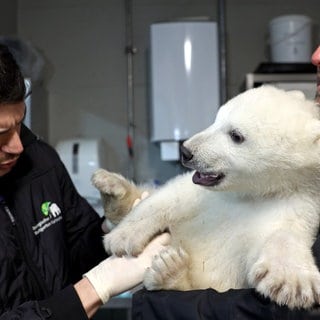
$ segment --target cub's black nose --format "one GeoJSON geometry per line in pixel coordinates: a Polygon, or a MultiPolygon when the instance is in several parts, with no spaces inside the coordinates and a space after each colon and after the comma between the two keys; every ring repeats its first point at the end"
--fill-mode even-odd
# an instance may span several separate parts
{"type": "Polygon", "coordinates": [[[185,147],[182,144],[180,148],[181,155],[181,159],[182,163],[184,163],[188,162],[193,158],[193,154],[185,147]]]}

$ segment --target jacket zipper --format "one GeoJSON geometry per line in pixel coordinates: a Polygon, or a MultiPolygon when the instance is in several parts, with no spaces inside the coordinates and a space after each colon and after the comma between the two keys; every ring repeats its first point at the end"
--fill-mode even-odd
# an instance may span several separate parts
{"type": "Polygon", "coordinates": [[[26,264],[28,269],[30,272],[36,291],[39,295],[40,296],[36,297],[40,299],[46,297],[50,294],[49,293],[43,282],[37,275],[38,273],[36,268],[29,255],[28,254],[23,241],[22,240],[17,228],[16,220],[14,216],[9,208],[6,203],[2,199],[1,203],[12,224],[14,228],[15,235],[22,253],[22,255],[26,264]],[[41,295],[41,293],[45,295],[45,296],[41,295]]]}

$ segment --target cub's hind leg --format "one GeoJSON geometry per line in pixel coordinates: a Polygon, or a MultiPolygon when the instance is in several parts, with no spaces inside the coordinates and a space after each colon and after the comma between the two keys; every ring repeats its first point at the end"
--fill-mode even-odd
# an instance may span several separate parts
{"type": "Polygon", "coordinates": [[[159,255],[155,256],[152,262],[152,266],[146,270],[143,283],[148,290],[190,290],[191,288],[190,282],[188,278],[188,274],[189,258],[188,254],[181,248],[177,249],[171,246],[170,245],[159,253],[159,255]]]}

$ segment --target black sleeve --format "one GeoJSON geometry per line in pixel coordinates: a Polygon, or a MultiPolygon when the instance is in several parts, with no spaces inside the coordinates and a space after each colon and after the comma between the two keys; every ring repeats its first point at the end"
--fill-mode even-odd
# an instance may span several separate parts
{"type": "MultiPolygon", "coordinates": [[[[232,319],[243,320],[311,320],[320,319],[320,307],[316,307],[311,310],[290,310],[284,306],[280,306],[268,299],[262,297],[253,289],[231,290],[223,293],[219,293],[211,288],[206,290],[180,291],[150,291],[142,290],[134,294],[133,298],[132,317],[133,320],[189,320],[206,320],[234,320],[232,319]]],[[[313,247],[313,251],[318,267],[320,264],[320,237],[319,235],[313,247]]]]}
{"type": "Polygon", "coordinates": [[[277,319],[282,320],[307,320],[320,319],[320,309],[316,308],[311,311],[295,310],[290,310],[286,307],[281,307],[267,299],[262,298],[253,289],[237,290],[230,290],[223,293],[219,293],[212,289],[180,292],[182,291],[152,291],[143,290],[136,292],[133,297],[132,320],[165,320],[169,319],[174,320],[206,320],[231,320],[235,319],[240,320],[273,320],[277,319]]]}
{"type": "Polygon", "coordinates": [[[104,249],[102,239],[103,234],[101,226],[103,221],[99,216],[83,197],[81,197],[74,186],[70,177],[62,162],[57,168],[60,181],[65,212],[67,241],[70,249],[70,255],[71,263],[75,277],[72,281],[77,281],[81,275],[108,257],[104,249]]]}
{"type": "Polygon", "coordinates": [[[18,306],[12,310],[5,313],[0,316],[0,320],[36,320],[40,319],[63,320],[89,320],[83,308],[80,300],[72,285],[57,293],[53,296],[45,300],[39,301],[29,301],[22,304],[18,306]]]}

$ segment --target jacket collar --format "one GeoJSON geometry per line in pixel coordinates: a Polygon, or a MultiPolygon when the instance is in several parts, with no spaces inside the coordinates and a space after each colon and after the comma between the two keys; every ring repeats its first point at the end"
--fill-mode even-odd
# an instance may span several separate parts
{"type": "Polygon", "coordinates": [[[32,143],[33,142],[39,139],[32,131],[23,124],[22,123],[21,128],[20,136],[22,143],[23,147],[25,147],[32,143]]]}

